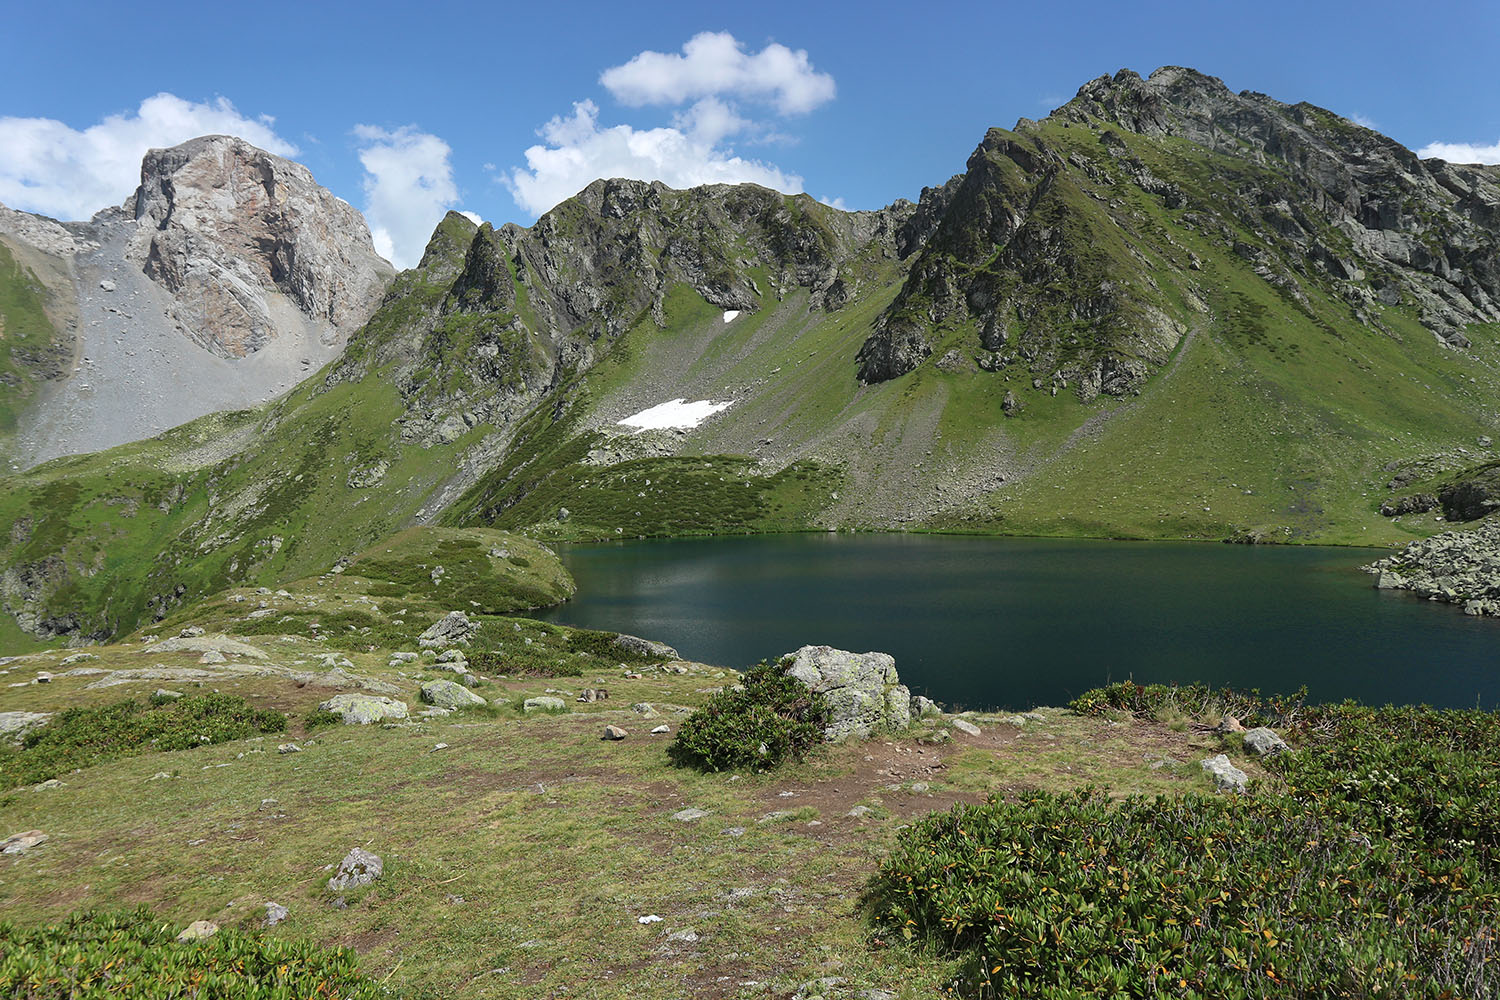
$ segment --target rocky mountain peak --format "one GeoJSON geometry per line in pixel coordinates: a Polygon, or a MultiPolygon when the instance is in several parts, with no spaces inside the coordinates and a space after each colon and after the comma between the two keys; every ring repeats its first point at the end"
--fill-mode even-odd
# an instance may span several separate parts
{"type": "Polygon", "coordinates": [[[260,149],[236,137],[215,135],[197,138],[174,147],[149,151],[143,160],[140,186],[126,205],[139,227],[126,254],[177,298],[177,321],[199,344],[227,357],[243,357],[265,347],[291,324],[314,323],[324,344],[340,343],[370,315],[394,269],[375,252],[368,227],[358,211],[317,184],[307,168],[260,149]]]}

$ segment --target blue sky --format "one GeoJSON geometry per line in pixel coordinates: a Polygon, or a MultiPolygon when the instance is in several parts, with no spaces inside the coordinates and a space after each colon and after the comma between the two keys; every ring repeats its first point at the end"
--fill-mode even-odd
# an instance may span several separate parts
{"type": "Polygon", "coordinates": [[[680,186],[710,179],[761,181],[854,208],[875,208],[957,173],[987,127],[1043,115],[1093,77],[1127,67],[1145,74],[1163,64],[1187,65],[1288,102],[1306,100],[1362,121],[1415,149],[1434,143],[1466,144],[1449,157],[1500,159],[1500,3],[1214,3],[830,3],[761,1],[736,8],[698,3],[520,4],[384,3],[353,5],[159,3],[127,6],[58,1],[10,5],[0,21],[12,41],[0,69],[0,203],[64,217],[82,217],[129,194],[143,150],[209,131],[231,131],[307,164],[320,182],[365,211],[387,256],[408,265],[446,207],[524,224],[597,173],[652,173],[680,186]]]}

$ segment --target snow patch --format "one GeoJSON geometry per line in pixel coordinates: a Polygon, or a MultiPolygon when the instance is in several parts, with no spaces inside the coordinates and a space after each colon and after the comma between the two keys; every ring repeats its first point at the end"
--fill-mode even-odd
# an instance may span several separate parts
{"type": "Polygon", "coordinates": [[[640,429],[667,429],[671,428],[690,429],[697,427],[704,419],[732,405],[732,401],[717,403],[707,400],[689,402],[681,397],[647,409],[618,421],[619,425],[640,429]]]}
{"type": "Polygon", "coordinates": [[[723,314],[723,322],[727,324],[735,319],[741,314],[741,310],[726,310],[723,314]]]}

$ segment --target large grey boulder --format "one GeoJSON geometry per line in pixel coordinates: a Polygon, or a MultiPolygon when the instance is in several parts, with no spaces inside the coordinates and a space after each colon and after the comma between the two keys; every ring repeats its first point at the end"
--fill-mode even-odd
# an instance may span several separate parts
{"type": "Polygon", "coordinates": [[[638,656],[666,660],[680,660],[680,655],[674,648],[662,643],[626,634],[619,634],[611,644],[624,651],[638,656]]]}
{"type": "Polygon", "coordinates": [[[383,861],[380,856],[360,848],[354,848],[342,859],[335,874],[328,882],[329,889],[336,892],[369,885],[383,875],[383,861]]]}
{"type": "Polygon", "coordinates": [[[433,680],[421,685],[420,695],[423,702],[441,708],[454,709],[487,704],[486,700],[459,684],[445,680],[433,680]]]}
{"type": "Polygon", "coordinates": [[[782,657],[781,662],[788,665],[787,673],[814,691],[824,695],[831,709],[831,720],[824,733],[828,741],[839,741],[852,736],[866,737],[878,728],[904,729],[911,721],[910,692],[900,684],[893,657],[881,652],[854,653],[827,646],[808,645],[782,657]]]}
{"type": "Polygon", "coordinates": [[[1249,779],[1246,773],[1234,766],[1225,754],[1220,754],[1200,762],[1203,770],[1212,777],[1217,792],[1237,792],[1242,793],[1246,791],[1249,779]]]}
{"type": "Polygon", "coordinates": [[[467,645],[478,632],[479,624],[470,620],[463,611],[452,611],[428,628],[419,638],[419,646],[424,649],[444,648],[467,645]]]}
{"type": "Polygon", "coordinates": [[[321,703],[318,708],[341,715],[343,723],[364,725],[372,723],[405,719],[408,715],[408,706],[403,702],[380,696],[352,693],[343,693],[321,703]]]}
{"type": "Polygon", "coordinates": [[[0,738],[8,738],[18,740],[30,728],[44,724],[50,719],[52,713],[36,713],[21,711],[0,713],[0,738]]]}
{"type": "Polygon", "coordinates": [[[1245,748],[1263,757],[1290,750],[1288,746],[1273,730],[1266,727],[1258,727],[1245,733],[1243,740],[1245,748]]]}
{"type": "Polygon", "coordinates": [[[559,697],[544,695],[525,699],[523,703],[523,711],[528,714],[541,711],[546,712],[565,711],[567,707],[565,702],[559,697]]]}

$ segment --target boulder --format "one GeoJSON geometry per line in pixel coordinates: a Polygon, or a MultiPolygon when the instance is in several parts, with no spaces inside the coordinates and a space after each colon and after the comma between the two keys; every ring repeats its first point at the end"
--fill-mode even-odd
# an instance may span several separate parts
{"type": "Polygon", "coordinates": [[[657,659],[664,661],[681,659],[679,653],[673,648],[663,643],[657,642],[626,634],[620,634],[612,641],[614,646],[626,652],[640,657],[657,659]]]}
{"type": "Polygon", "coordinates": [[[463,611],[452,611],[431,626],[419,636],[418,644],[423,649],[433,649],[467,645],[476,635],[480,625],[470,620],[463,611]]]}
{"type": "Polygon", "coordinates": [[[604,740],[615,741],[624,740],[628,735],[627,731],[620,727],[613,725],[608,725],[605,727],[604,740]]]}
{"type": "Polygon", "coordinates": [[[352,693],[342,693],[318,705],[320,709],[339,714],[345,724],[367,724],[408,718],[408,709],[406,703],[381,696],[352,693]]]}
{"type": "Polygon", "coordinates": [[[982,734],[982,730],[977,726],[964,719],[959,718],[952,721],[952,727],[971,736],[978,736],[982,734]]]}
{"type": "Polygon", "coordinates": [[[941,708],[934,702],[921,694],[911,697],[910,712],[913,718],[920,719],[932,715],[941,714],[941,708]]]}
{"type": "Polygon", "coordinates": [[[1243,740],[1245,748],[1263,757],[1286,751],[1290,749],[1286,743],[1272,730],[1266,727],[1258,727],[1245,733],[1243,740]]]}
{"type": "Polygon", "coordinates": [[[46,723],[52,713],[37,713],[21,711],[0,713],[0,738],[19,739],[28,729],[46,723]]]}
{"type": "Polygon", "coordinates": [[[443,708],[453,709],[487,705],[487,701],[460,684],[445,680],[435,680],[421,684],[420,697],[424,703],[443,708]]]}
{"type": "Polygon", "coordinates": [[[383,873],[383,861],[380,856],[360,848],[353,848],[339,863],[336,874],[328,880],[328,888],[332,891],[339,892],[368,885],[381,877],[383,873]]]}
{"type": "Polygon", "coordinates": [[[878,728],[905,728],[910,722],[910,693],[899,681],[893,657],[881,652],[854,653],[829,647],[809,645],[783,656],[780,661],[787,666],[787,673],[814,691],[824,695],[831,709],[831,718],[824,735],[828,741],[838,741],[853,736],[866,737],[878,728]]]}
{"type": "Polygon", "coordinates": [[[566,709],[566,704],[561,698],[545,695],[526,699],[523,703],[523,712],[530,713],[544,711],[562,711],[566,709]]]}
{"type": "Polygon", "coordinates": [[[1217,791],[1222,792],[1232,791],[1242,793],[1246,791],[1248,783],[1248,777],[1246,773],[1234,766],[1225,754],[1221,754],[1201,761],[1201,768],[1212,777],[1217,791]]]}
{"type": "Polygon", "coordinates": [[[214,936],[219,930],[218,924],[208,920],[198,920],[190,924],[176,936],[177,941],[189,941],[205,939],[214,936]]]}
{"type": "Polygon", "coordinates": [[[0,854],[23,854],[48,840],[48,835],[38,830],[31,830],[7,836],[0,844],[0,854]]]}

